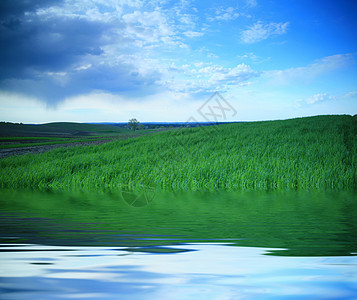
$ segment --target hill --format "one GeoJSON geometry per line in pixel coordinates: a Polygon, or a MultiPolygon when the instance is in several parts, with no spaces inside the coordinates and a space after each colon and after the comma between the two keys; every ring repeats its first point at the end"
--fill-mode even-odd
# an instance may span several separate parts
{"type": "Polygon", "coordinates": [[[112,125],[96,124],[75,123],[71,122],[62,122],[50,123],[35,125],[8,123],[1,122],[0,125],[0,136],[22,136],[20,137],[30,136],[34,137],[35,136],[40,137],[44,136],[51,137],[64,136],[68,137],[73,136],[104,135],[116,134],[121,133],[128,132],[128,128],[121,128],[112,125]]]}
{"type": "Polygon", "coordinates": [[[6,158],[0,161],[1,172],[0,181],[2,187],[41,187],[57,189],[87,189],[131,187],[156,187],[166,189],[200,190],[211,189],[237,190],[244,189],[355,189],[357,185],[356,175],[357,153],[357,119],[351,116],[320,116],[287,120],[229,124],[216,126],[178,129],[121,141],[117,141],[98,146],[54,150],[45,154],[6,158]]]}

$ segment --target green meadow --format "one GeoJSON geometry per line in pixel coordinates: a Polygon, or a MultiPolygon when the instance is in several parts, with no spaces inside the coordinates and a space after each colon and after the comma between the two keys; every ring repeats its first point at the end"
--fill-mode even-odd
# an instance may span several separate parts
{"type": "Polygon", "coordinates": [[[0,183],[2,188],[48,188],[56,190],[154,187],[161,189],[184,190],[269,190],[294,189],[298,190],[325,189],[335,189],[354,190],[357,185],[356,167],[357,161],[357,118],[346,115],[339,116],[319,116],[277,121],[249,122],[190,128],[182,128],[124,140],[119,140],[96,146],[61,148],[37,155],[30,154],[0,159],[0,183]]]}

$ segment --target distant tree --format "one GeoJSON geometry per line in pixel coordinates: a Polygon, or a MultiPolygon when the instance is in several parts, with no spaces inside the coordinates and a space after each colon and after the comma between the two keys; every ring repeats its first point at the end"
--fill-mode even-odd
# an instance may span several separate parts
{"type": "Polygon", "coordinates": [[[129,120],[128,125],[129,128],[134,131],[136,130],[139,124],[139,121],[137,119],[133,118],[129,120]]]}
{"type": "Polygon", "coordinates": [[[142,124],[139,125],[139,130],[144,130],[145,128],[146,127],[142,124]]]}

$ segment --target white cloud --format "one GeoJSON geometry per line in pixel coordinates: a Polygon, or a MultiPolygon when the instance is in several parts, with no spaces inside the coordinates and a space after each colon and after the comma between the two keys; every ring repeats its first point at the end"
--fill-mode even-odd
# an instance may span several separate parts
{"type": "Polygon", "coordinates": [[[303,99],[298,99],[297,101],[298,105],[305,104],[311,105],[327,101],[331,101],[336,100],[336,98],[325,93],[321,94],[320,92],[320,94],[316,94],[310,97],[303,99]]]}
{"type": "Polygon", "coordinates": [[[260,64],[270,60],[272,58],[270,57],[266,57],[264,58],[260,56],[255,55],[253,52],[251,52],[241,55],[237,55],[237,59],[238,58],[243,61],[250,61],[255,64],[260,64]]]}
{"type": "Polygon", "coordinates": [[[245,1],[247,6],[250,7],[256,7],[258,5],[256,0],[247,0],[245,1]]]}
{"type": "Polygon", "coordinates": [[[202,36],[205,33],[194,31],[185,31],[187,32],[182,33],[186,36],[190,38],[193,38],[202,36]]]}
{"type": "Polygon", "coordinates": [[[240,14],[232,7],[229,7],[225,9],[218,9],[216,12],[216,20],[220,20],[225,21],[233,20],[239,17],[240,14]]]}
{"type": "Polygon", "coordinates": [[[286,33],[288,28],[289,22],[282,23],[276,23],[270,22],[272,23],[264,24],[263,22],[259,21],[242,32],[241,37],[241,42],[249,44],[259,42],[266,39],[272,35],[279,35],[284,34],[286,33]]]}
{"type": "Polygon", "coordinates": [[[185,25],[187,25],[193,27],[195,26],[194,17],[190,14],[180,14],[179,17],[179,21],[185,25]]]}
{"type": "Polygon", "coordinates": [[[211,16],[207,19],[212,22],[216,20],[221,21],[229,21],[237,19],[240,15],[240,13],[234,8],[232,7],[222,8],[223,7],[216,9],[215,14],[214,16],[211,16]]]}
{"type": "Polygon", "coordinates": [[[127,25],[126,34],[128,38],[138,41],[142,42],[144,46],[158,46],[162,44],[162,42],[169,44],[175,43],[175,29],[170,25],[168,21],[167,16],[158,10],[154,10],[156,11],[146,12],[136,11],[132,13],[124,15],[122,18],[127,25]]]}
{"type": "Polygon", "coordinates": [[[257,75],[257,73],[251,69],[251,67],[243,63],[242,63],[233,68],[221,68],[214,73],[211,77],[211,81],[214,82],[220,82],[231,85],[240,84],[257,75]]]}
{"type": "Polygon", "coordinates": [[[357,91],[353,91],[349,92],[343,95],[344,98],[357,98],[357,91]]]}
{"type": "Polygon", "coordinates": [[[243,55],[238,55],[237,58],[244,59],[249,59],[253,61],[257,61],[258,60],[258,56],[256,55],[252,52],[248,53],[247,53],[243,55]]]}
{"type": "Polygon", "coordinates": [[[315,94],[307,98],[295,100],[298,107],[305,106],[309,106],[320,103],[325,102],[331,102],[329,103],[335,102],[339,102],[343,101],[344,98],[346,102],[346,100],[349,99],[353,100],[351,99],[357,98],[357,91],[352,91],[342,95],[332,96],[326,93],[321,93],[315,94]]]}
{"type": "Polygon", "coordinates": [[[222,92],[227,90],[231,87],[238,86],[242,86],[248,84],[249,80],[259,75],[258,72],[254,71],[251,67],[243,63],[231,68],[202,62],[200,63],[196,63],[192,65],[186,65],[176,68],[177,74],[174,75],[168,71],[165,79],[160,82],[162,86],[172,91],[178,92],[191,93],[198,93],[202,92],[207,93],[218,91],[222,92]]]}
{"type": "Polygon", "coordinates": [[[317,77],[342,68],[349,65],[353,62],[354,56],[351,54],[338,54],[336,55],[328,56],[321,59],[317,60],[312,64],[308,66],[294,68],[290,68],[283,70],[276,70],[268,71],[264,73],[264,77],[268,78],[270,83],[275,84],[288,84],[294,82],[304,80],[302,81],[310,80],[317,77]]]}

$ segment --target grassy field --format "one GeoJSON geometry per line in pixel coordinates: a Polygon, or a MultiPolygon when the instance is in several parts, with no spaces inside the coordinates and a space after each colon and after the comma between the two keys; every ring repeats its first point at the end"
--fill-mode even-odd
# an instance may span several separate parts
{"type": "Polygon", "coordinates": [[[177,129],[132,139],[111,142],[100,146],[78,147],[70,149],[61,148],[42,154],[11,157],[0,160],[0,183],[2,187],[22,188],[35,187],[63,190],[151,186],[166,189],[191,190],[219,189],[230,190],[255,189],[355,189],[357,185],[357,118],[350,116],[318,116],[287,120],[229,124],[209,127],[177,129]]]}
{"type": "Polygon", "coordinates": [[[152,133],[158,131],[158,129],[150,130],[138,130],[134,132],[128,128],[102,124],[89,124],[81,123],[62,122],[58,123],[52,123],[36,125],[5,123],[0,123],[0,149],[5,149],[52,145],[68,143],[89,142],[116,139],[123,139],[131,137],[136,137],[152,133]]]}

